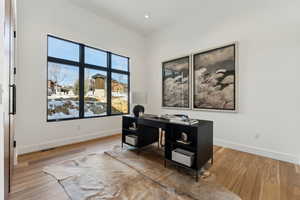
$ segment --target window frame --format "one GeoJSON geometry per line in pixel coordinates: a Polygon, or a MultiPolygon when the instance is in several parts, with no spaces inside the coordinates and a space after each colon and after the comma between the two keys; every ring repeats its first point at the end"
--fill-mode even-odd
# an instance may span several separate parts
{"type": "Polygon", "coordinates": [[[53,35],[47,34],[47,68],[46,89],[47,87],[46,94],[46,111],[47,109],[46,116],[47,122],[57,122],[62,121],[84,119],[99,118],[113,116],[120,116],[124,115],[129,114],[130,110],[130,58],[122,55],[105,50],[69,40],[58,37],[53,35]],[[79,71],[79,117],[74,117],[58,119],[48,119],[48,84],[49,66],[49,62],[50,62],[78,67],[79,71]],[[106,115],[94,116],[84,116],[84,89],[85,69],[92,69],[101,71],[105,71],[107,74],[107,78],[106,82],[107,86],[107,106],[106,115]],[[128,76],[128,89],[127,113],[117,113],[113,114],[111,111],[112,105],[112,89],[111,87],[112,73],[116,73],[128,76]],[[68,42],[79,45],[79,62],[57,58],[49,56],[49,37],[50,37],[68,42]],[[85,63],[85,47],[104,52],[107,54],[107,67],[90,64],[85,63]],[[112,55],[119,56],[128,59],[128,71],[119,70],[117,69],[113,69],[111,65],[111,59],[112,55]]]}

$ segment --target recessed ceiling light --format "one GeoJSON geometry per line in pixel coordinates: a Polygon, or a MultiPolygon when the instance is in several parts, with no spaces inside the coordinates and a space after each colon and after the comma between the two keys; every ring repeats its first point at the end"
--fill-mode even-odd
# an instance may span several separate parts
{"type": "Polygon", "coordinates": [[[145,14],[144,16],[147,20],[148,18],[149,20],[150,16],[149,14],[145,14]]]}

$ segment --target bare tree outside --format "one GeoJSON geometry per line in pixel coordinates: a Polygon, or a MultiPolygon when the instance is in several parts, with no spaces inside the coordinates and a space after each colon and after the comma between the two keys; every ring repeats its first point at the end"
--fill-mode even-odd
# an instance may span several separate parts
{"type": "Polygon", "coordinates": [[[78,78],[79,68],[75,66],[64,65],[62,64],[49,62],[48,65],[48,119],[66,118],[79,117],[79,98],[78,94],[79,88],[79,82],[78,78]]]}

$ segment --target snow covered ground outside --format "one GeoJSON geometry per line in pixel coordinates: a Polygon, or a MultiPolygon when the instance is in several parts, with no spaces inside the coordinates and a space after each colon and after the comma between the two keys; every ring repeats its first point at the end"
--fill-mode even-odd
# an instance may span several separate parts
{"type": "MultiPolygon", "coordinates": [[[[79,118],[79,100],[78,96],[72,95],[57,94],[55,95],[48,96],[48,120],[53,120],[73,118],[79,118]]],[[[89,95],[85,97],[84,108],[84,116],[89,117],[98,116],[102,116],[107,114],[107,107],[106,98],[99,98],[89,95]]],[[[118,113],[127,112],[127,108],[128,94],[126,93],[112,92],[112,113],[118,113]]]]}
{"type": "MultiPolygon", "coordinates": [[[[64,119],[69,118],[78,118],[79,116],[79,101],[72,100],[68,99],[53,99],[48,101],[48,120],[64,119]]],[[[85,104],[85,115],[86,117],[107,115],[106,114],[106,107],[107,107],[106,103],[99,102],[95,101],[86,101],[85,104]]]]}
{"type": "Polygon", "coordinates": [[[79,117],[79,111],[75,109],[69,109],[69,113],[71,114],[66,114],[62,112],[55,113],[51,115],[48,115],[48,120],[66,119],[69,118],[75,118],[79,117]]]}

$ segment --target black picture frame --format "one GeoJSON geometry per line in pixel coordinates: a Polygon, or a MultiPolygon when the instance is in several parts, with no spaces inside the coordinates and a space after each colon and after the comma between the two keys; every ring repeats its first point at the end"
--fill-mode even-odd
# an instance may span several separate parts
{"type": "Polygon", "coordinates": [[[191,93],[191,85],[190,87],[191,79],[191,72],[190,68],[191,64],[191,58],[189,54],[184,56],[162,62],[162,100],[161,104],[162,108],[181,109],[191,109],[191,103],[190,99],[191,93]],[[176,90],[176,86],[175,83],[182,86],[182,90],[176,90]],[[171,86],[175,91],[170,92],[169,89],[171,86]],[[177,73],[181,73],[181,75],[176,75],[177,73]],[[181,98],[175,98],[179,96],[181,98]],[[173,69],[172,74],[170,74],[173,69]]]}
{"type": "Polygon", "coordinates": [[[193,63],[192,67],[193,77],[193,84],[192,82],[193,90],[192,98],[193,106],[193,110],[219,111],[230,112],[237,112],[237,77],[238,73],[237,72],[238,68],[237,63],[237,42],[233,42],[222,46],[202,51],[192,54],[193,63]]]}

